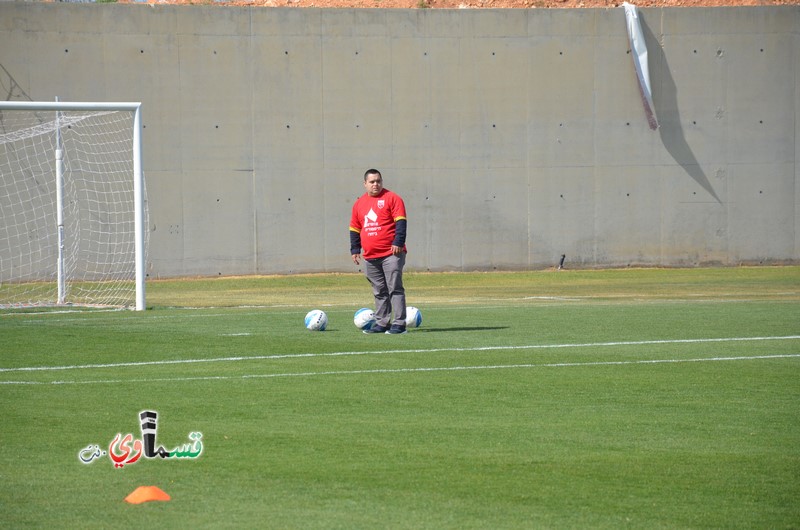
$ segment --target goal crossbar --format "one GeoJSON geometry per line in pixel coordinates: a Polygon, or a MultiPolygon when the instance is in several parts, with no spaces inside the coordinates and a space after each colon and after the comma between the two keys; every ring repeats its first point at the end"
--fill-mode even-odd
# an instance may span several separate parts
{"type": "Polygon", "coordinates": [[[0,101],[0,110],[55,111],[127,111],[132,113],[132,172],[134,207],[134,237],[135,257],[134,261],[135,277],[135,310],[145,310],[145,217],[144,194],[144,178],[142,164],[142,141],[141,102],[62,102],[0,101]]]}

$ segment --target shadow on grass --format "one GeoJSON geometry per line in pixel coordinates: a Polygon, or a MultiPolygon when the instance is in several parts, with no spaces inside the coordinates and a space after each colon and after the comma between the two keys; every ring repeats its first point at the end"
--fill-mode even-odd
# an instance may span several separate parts
{"type": "Polygon", "coordinates": [[[438,328],[419,328],[412,331],[416,332],[444,332],[467,331],[484,331],[499,330],[510,329],[506,326],[475,326],[471,327],[460,327],[438,328]]]}

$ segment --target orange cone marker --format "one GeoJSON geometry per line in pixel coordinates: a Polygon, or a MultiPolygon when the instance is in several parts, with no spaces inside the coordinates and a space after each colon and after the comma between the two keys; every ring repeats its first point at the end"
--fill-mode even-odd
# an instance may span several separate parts
{"type": "Polygon", "coordinates": [[[139,504],[150,501],[168,501],[171,499],[169,495],[159,488],[155,486],[140,486],[124,499],[127,502],[133,504],[139,504]]]}

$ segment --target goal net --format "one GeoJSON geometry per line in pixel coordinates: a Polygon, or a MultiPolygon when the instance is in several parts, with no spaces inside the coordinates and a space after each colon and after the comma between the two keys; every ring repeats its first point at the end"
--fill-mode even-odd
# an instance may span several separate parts
{"type": "Polygon", "coordinates": [[[76,305],[87,306],[106,306],[144,309],[145,199],[141,162],[140,103],[0,102],[0,308],[76,305]]]}

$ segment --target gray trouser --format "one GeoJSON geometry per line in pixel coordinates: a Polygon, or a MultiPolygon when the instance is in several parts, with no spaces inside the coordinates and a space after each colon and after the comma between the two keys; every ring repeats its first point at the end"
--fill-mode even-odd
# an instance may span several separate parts
{"type": "Polygon", "coordinates": [[[406,302],[402,276],[405,260],[405,252],[399,256],[390,255],[383,258],[365,260],[365,274],[372,287],[375,303],[375,316],[377,324],[388,328],[390,320],[393,313],[391,324],[405,326],[406,310],[406,302]]]}

